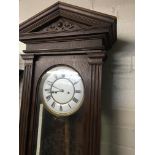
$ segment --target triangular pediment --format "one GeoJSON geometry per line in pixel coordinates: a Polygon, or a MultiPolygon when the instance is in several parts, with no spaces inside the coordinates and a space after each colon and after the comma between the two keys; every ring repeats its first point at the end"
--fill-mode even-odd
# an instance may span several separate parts
{"type": "Polygon", "coordinates": [[[72,31],[81,30],[81,29],[89,27],[90,26],[79,23],[75,22],[72,20],[67,19],[67,18],[60,17],[56,19],[44,24],[44,25],[41,26],[33,30],[32,32],[49,32],[53,33],[52,32],[54,33],[59,32],[72,31]]]}
{"type": "Polygon", "coordinates": [[[105,27],[110,27],[112,24],[115,28],[116,17],[100,13],[90,10],[75,6],[61,2],[58,2],[34,16],[24,22],[20,24],[20,34],[22,33],[41,32],[48,32],[48,31],[52,32],[71,31],[78,30],[83,28],[87,28],[101,25],[105,27]]]}
{"type": "Polygon", "coordinates": [[[25,43],[31,42],[32,43],[50,41],[62,41],[67,39],[69,40],[76,39],[88,38],[86,39],[95,38],[102,38],[105,47],[107,48],[111,47],[114,42],[116,41],[117,37],[117,18],[113,16],[105,14],[75,6],[61,2],[58,2],[53,5],[42,11],[24,22],[20,24],[19,29],[19,40],[25,43]]]}

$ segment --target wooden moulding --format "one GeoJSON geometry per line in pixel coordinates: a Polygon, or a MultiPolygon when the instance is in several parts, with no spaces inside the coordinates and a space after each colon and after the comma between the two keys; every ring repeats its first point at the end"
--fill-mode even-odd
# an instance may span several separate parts
{"type": "MultiPolygon", "coordinates": [[[[42,43],[49,43],[51,44],[55,42],[71,42],[74,40],[79,40],[86,41],[92,39],[101,39],[102,41],[103,46],[107,49],[111,48],[112,44],[116,41],[117,37],[116,29],[117,23],[117,18],[113,16],[86,9],[79,7],[78,7],[61,2],[58,2],[53,5],[34,16],[19,25],[19,35],[20,41],[26,43],[29,48],[29,43],[33,44],[42,43]]],[[[74,47],[72,48],[76,48],[78,47],[74,47]]]]}

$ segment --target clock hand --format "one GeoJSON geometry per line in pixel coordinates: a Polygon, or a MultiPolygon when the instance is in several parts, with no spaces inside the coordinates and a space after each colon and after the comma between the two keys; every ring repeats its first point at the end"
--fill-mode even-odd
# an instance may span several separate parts
{"type": "Polygon", "coordinates": [[[53,87],[63,92],[64,90],[57,87],[53,85],[52,87],[53,87]]]}
{"type": "Polygon", "coordinates": [[[65,91],[62,90],[60,91],[51,91],[51,93],[63,92],[65,91]]]}

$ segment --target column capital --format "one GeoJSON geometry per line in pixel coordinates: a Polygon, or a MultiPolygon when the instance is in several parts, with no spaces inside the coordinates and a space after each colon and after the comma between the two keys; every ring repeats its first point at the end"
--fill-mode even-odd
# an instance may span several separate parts
{"type": "Polygon", "coordinates": [[[22,59],[25,60],[25,64],[32,64],[33,63],[34,55],[35,54],[21,54],[22,59]]]}
{"type": "Polygon", "coordinates": [[[100,51],[102,52],[88,53],[88,63],[91,64],[99,64],[97,65],[103,64],[104,60],[105,61],[107,57],[106,51],[100,51]]]}

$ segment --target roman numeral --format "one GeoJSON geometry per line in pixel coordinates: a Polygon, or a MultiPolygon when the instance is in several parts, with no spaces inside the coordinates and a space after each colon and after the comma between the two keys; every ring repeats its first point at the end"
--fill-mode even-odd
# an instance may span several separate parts
{"type": "Polygon", "coordinates": [[[58,78],[56,74],[54,75],[55,79],[59,79],[58,78]]]}
{"type": "Polygon", "coordinates": [[[55,102],[53,102],[51,106],[54,108],[55,106],[55,102]]]}
{"type": "Polygon", "coordinates": [[[48,96],[46,96],[47,101],[49,101],[50,100],[52,96],[50,95],[48,96]]]}
{"type": "Polygon", "coordinates": [[[74,81],[73,85],[77,84],[80,80],[75,82],[74,81]]]}
{"type": "Polygon", "coordinates": [[[70,104],[67,105],[71,108],[70,104]]]}
{"type": "Polygon", "coordinates": [[[63,111],[62,105],[60,105],[60,111],[63,111]]]}
{"type": "Polygon", "coordinates": [[[73,100],[76,104],[78,101],[78,99],[74,97],[73,96],[73,100]]]}
{"type": "Polygon", "coordinates": [[[53,83],[54,82],[48,81],[46,82],[51,86],[53,83]]]}
{"type": "Polygon", "coordinates": [[[50,91],[50,89],[45,89],[45,91],[50,91]]]}
{"type": "Polygon", "coordinates": [[[81,93],[81,90],[75,90],[75,93],[81,93]]]}
{"type": "Polygon", "coordinates": [[[65,76],[65,74],[62,74],[61,77],[64,78],[65,76]]]}
{"type": "Polygon", "coordinates": [[[79,79],[79,80],[73,83],[73,85],[75,85],[80,82],[81,79],[79,79]]]}

